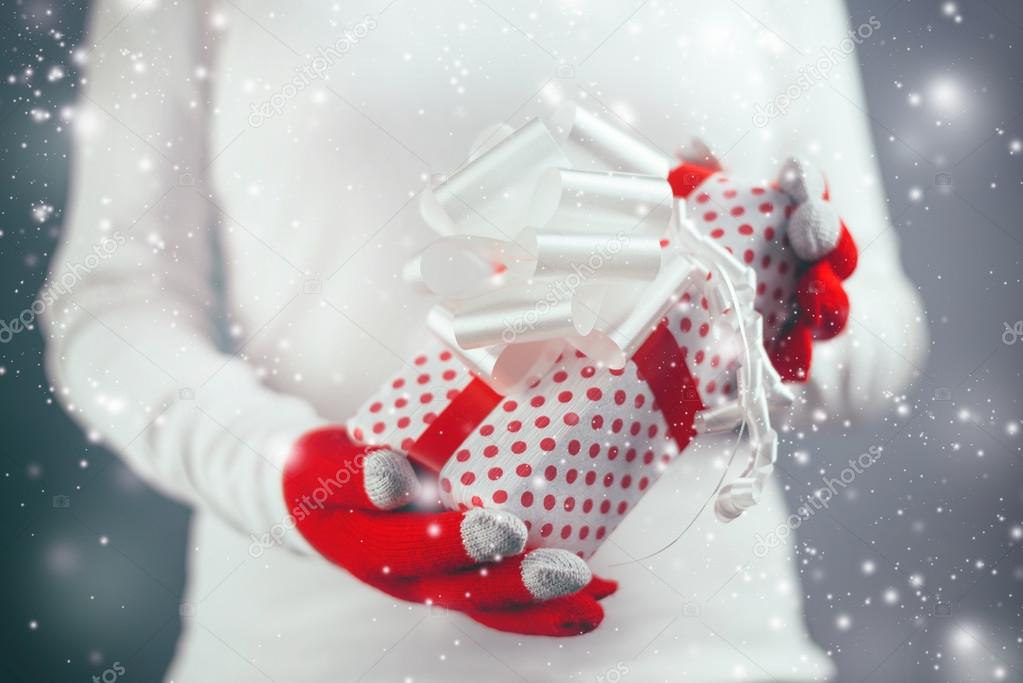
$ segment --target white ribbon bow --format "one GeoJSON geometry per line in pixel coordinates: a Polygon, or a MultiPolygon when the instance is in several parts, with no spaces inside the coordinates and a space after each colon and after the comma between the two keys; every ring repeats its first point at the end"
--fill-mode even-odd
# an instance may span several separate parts
{"type": "Polygon", "coordinates": [[[744,353],[739,374],[739,399],[707,411],[702,419],[703,431],[717,431],[747,424],[754,453],[744,474],[721,489],[716,509],[721,519],[733,519],[755,503],[778,452],[768,412],[768,396],[791,399],[763,351],[760,315],[743,320],[742,313],[752,309],[752,272],[694,229],[684,216],[685,204],[673,198],[667,176],[672,162],[654,148],[570,102],[558,109],[549,126],[537,118],[517,130],[503,124],[485,132],[472,159],[452,176],[420,195],[422,218],[441,236],[408,265],[406,277],[423,285],[442,300],[428,316],[428,326],[458,354],[466,365],[501,394],[517,394],[544,375],[568,344],[614,370],[622,367],[677,299],[687,280],[704,287],[708,271],[719,275],[711,294],[717,310],[734,309],[744,353]]]}
{"type": "Polygon", "coordinates": [[[501,393],[517,393],[545,372],[567,343],[609,367],[621,369],[671,302],[671,296],[691,267],[681,259],[672,237],[682,205],[675,203],[667,180],[668,162],[659,152],[571,103],[559,109],[550,126],[537,119],[514,131],[505,126],[489,131],[482,150],[455,174],[421,196],[421,213],[428,224],[442,236],[411,263],[409,273],[443,301],[430,315],[430,327],[462,354],[464,361],[501,393]]]}

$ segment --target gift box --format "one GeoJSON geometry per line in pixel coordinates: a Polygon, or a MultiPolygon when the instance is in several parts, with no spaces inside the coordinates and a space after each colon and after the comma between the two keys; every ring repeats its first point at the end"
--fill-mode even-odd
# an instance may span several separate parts
{"type": "Polygon", "coordinates": [[[440,302],[427,321],[437,338],[377,392],[347,424],[352,435],[367,444],[388,444],[438,472],[440,500],[453,510],[479,506],[507,509],[527,523],[530,545],[560,547],[588,558],[699,431],[730,430],[742,422],[753,453],[744,475],[718,490],[716,512],[727,521],[754,504],[777,455],[768,407],[791,398],[764,353],[761,316],[755,311],[756,286],[751,270],[695,227],[667,181],[670,162],[646,145],[581,108],[568,104],[548,123],[537,120],[517,130],[489,130],[468,165],[423,195],[422,216],[440,235],[409,267],[407,276],[436,294],[440,302]]]}

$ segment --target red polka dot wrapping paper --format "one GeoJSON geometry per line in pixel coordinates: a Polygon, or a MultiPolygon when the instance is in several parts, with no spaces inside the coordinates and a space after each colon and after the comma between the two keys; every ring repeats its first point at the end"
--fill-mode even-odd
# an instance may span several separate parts
{"type": "MultiPolygon", "coordinates": [[[[560,547],[589,558],[680,452],[652,391],[635,362],[618,371],[599,366],[580,352],[567,351],[537,384],[517,395],[503,398],[452,452],[438,475],[441,501],[453,510],[479,506],[509,510],[527,523],[530,546],[560,547]]],[[[746,264],[758,263],[766,277],[757,284],[756,307],[765,313],[765,336],[772,336],[785,325],[794,278],[785,274],[798,264],[784,236],[791,200],[769,185],[741,185],[718,173],[691,194],[687,209],[697,227],[746,264]]],[[[386,444],[408,452],[416,441],[475,378],[439,340],[419,354],[409,366],[383,386],[347,424],[354,437],[368,444],[386,444]]],[[[736,398],[738,360],[742,349],[734,323],[734,311],[727,310],[716,319],[704,288],[688,283],[664,319],[699,394],[690,398],[694,410],[736,398]]]]}
{"type": "Polygon", "coordinates": [[[786,237],[789,218],[798,204],[774,184],[744,182],[720,172],[711,176],[694,191],[687,200],[687,213],[700,232],[709,236],[742,263],[755,270],[757,277],[755,306],[764,319],[764,337],[770,344],[784,328],[793,313],[793,296],[796,283],[795,271],[802,266],[786,237]]]}

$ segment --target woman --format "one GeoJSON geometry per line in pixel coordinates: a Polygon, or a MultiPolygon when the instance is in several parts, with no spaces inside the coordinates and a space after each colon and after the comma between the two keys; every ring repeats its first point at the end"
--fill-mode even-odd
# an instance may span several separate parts
{"type": "Polygon", "coordinates": [[[608,106],[662,150],[696,135],[709,142],[722,162],[750,177],[772,177],[784,157],[795,152],[819,161],[862,252],[859,268],[847,285],[854,317],[843,334],[816,347],[812,381],[802,388],[801,405],[859,425],[883,412],[886,397],[905,388],[925,349],[921,305],[900,269],[872,147],[853,50],[881,26],[874,18],[850,32],[842,2],[675,4],[601,2],[515,10],[493,3],[340,2],[336,4],[248,2],[141,3],[100,0],[93,9],[87,77],[78,115],[72,207],[53,273],[75,270],[97,242],[116,237],[117,251],[88,272],[47,315],[48,368],[70,412],[107,441],[152,486],[194,507],[184,630],[168,680],[594,680],[786,680],[826,680],[833,666],[805,633],[791,544],[761,552],[758,539],[777,538],[789,515],[776,482],[756,509],[727,527],[704,514],[682,540],[648,561],[630,562],[665,545],[700,507],[720,474],[714,467],[731,443],[710,440],[670,469],[592,560],[594,571],[620,581],[619,591],[603,601],[606,618],[592,633],[559,639],[524,636],[374,591],[319,555],[290,524],[281,486],[284,465],[301,435],[344,419],[421,344],[427,302],[401,285],[400,268],[429,238],[412,199],[431,177],[456,168],[483,127],[545,113],[551,90],[570,90],[595,108],[608,106]]]}

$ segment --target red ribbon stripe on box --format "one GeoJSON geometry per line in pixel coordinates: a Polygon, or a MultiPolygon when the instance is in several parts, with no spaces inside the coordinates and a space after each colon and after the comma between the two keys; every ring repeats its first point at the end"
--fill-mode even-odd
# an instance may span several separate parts
{"type": "MultiPolygon", "coordinates": [[[[682,451],[696,433],[693,428],[694,416],[704,407],[681,350],[663,320],[632,356],[631,362],[635,363],[640,375],[649,387],[668,425],[670,435],[682,451]]],[[[465,387],[431,423],[408,450],[411,458],[438,473],[450,457],[466,439],[504,398],[477,376],[465,387]]]]}

